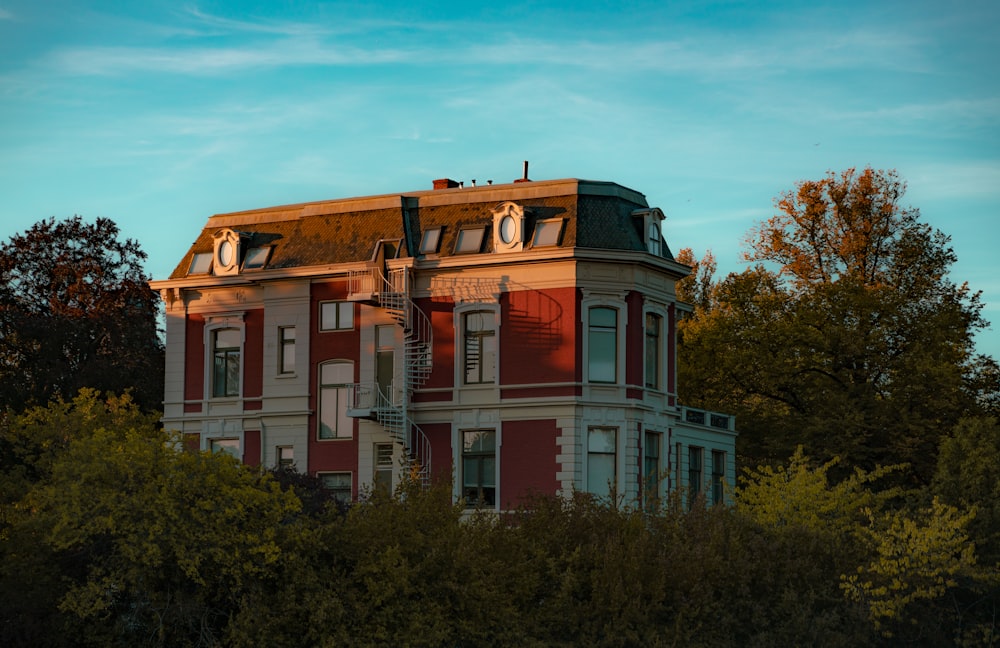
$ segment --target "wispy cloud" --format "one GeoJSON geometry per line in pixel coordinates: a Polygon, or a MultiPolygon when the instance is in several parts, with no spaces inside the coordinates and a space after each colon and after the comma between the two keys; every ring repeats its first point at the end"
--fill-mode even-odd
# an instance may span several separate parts
{"type": "Polygon", "coordinates": [[[0,20],[14,20],[14,15],[10,11],[0,7],[0,20]]]}

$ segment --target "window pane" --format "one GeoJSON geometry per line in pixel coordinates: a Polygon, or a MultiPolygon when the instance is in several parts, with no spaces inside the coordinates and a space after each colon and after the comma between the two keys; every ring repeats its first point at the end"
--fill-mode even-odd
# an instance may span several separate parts
{"type": "Polygon", "coordinates": [[[617,312],[615,309],[603,307],[595,307],[590,309],[590,325],[593,327],[603,327],[616,328],[617,322],[617,312]]]}
{"type": "Polygon", "coordinates": [[[210,253],[198,253],[193,256],[188,274],[205,274],[209,272],[213,255],[210,253]]]}
{"type": "Polygon", "coordinates": [[[599,496],[609,496],[615,481],[615,455],[611,454],[592,453],[588,455],[588,484],[587,491],[599,496]]]}
{"type": "Polygon", "coordinates": [[[533,247],[548,246],[558,245],[560,236],[562,232],[564,222],[561,218],[560,220],[538,222],[535,227],[533,242],[533,247]]]}
{"type": "Polygon", "coordinates": [[[269,247],[259,247],[257,248],[253,248],[248,251],[242,269],[247,270],[260,269],[264,267],[267,261],[271,248],[269,247]]]}
{"type": "Polygon", "coordinates": [[[338,305],[338,328],[343,329],[353,329],[354,325],[353,317],[354,313],[354,304],[350,302],[340,302],[338,305]]]}
{"type": "Polygon", "coordinates": [[[420,248],[420,252],[424,254],[432,254],[437,252],[440,242],[441,228],[433,228],[425,231],[422,238],[420,248]]]}
{"type": "Polygon", "coordinates": [[[455,253],[475,253],[481,251],[485,228],[480,228],[476,229],[464,229],[459,231],[455,248],[455,253]]]}
{"type": "Polygon", "coordinates": [[[651,388],[658,388],[660,383],[660,330],[661,318],[654,314],[647,314],[646,318],[645,359],[645,386],[651,388]]]}
{"type": "Polygon", "coordinates": [[[616,379],[616,336],[614,332],[596,331],[591,331],[589,341],[589,377],[591,381],[613,383],[616,379]]]}
{"type": "Polygon", "coordinates": [[[233,438],[227,439],[210,439],[210,448],[212,452],[224,452],[238,459],[240,458],[239,449],[239,439],[233,438]]]}
{"type": "Polygon", "coordinates": [[[215,330],[215,346],[216,350],[225,348],[232,349],[238,349],[240,345],[241,339],[240,330],[233,328],[215,330]]]}
{"type": "Polygon", "coordinates": [[[319,437],[323,439],[336,438],[338,421],[337,415],[338,409],[338,390],[335,388],[323,387],[320,393],[320,426],[319,437]]]}
{"type": "Polygon", "coordinates": [[[348,438],[353,436],[353,418],[349,416],[347,411],[348,405],[348,390],[345,386],[337,389],[338,408],[337,411],[337,436],[341,438],[348,438]]]}

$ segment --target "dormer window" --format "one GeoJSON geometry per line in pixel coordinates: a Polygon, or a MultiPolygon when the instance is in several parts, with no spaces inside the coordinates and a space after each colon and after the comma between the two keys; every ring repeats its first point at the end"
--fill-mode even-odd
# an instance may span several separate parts
{"type": "Polygon", "coordinates": [[[244,271],[251,270],[258,270],[263,269],[266,265],[272,248],[270,246],[250,248],[247,252],[242,266],[244,271]]]}
{"type": "Polygon", "coordinates": [[[213,255],[210,253],[196,253],[193,256],[188,273],[189,275],[198,274],[207,274],[211,268],[213,255]]]}
{"type": "Polygon", "coordinates": [[[454,254],[460,254],[477,253],[481,252],[486,228],[480,227],[478,228],[470,228],[460,230],[456,239],[454,254]]]}
{"type": "Polygon", "coordinates": [[[522,251],[524,243],[524,225],[525,215],[523,207],[512,202],[504,202],[493,209],[494,221],[494,249],[498,252],[507,252],[522,251]]]}
{"type": "Polygon", "coordinates": [[[422,237],[419,250],[421,254],[436,254],[439,249],[443,227],[438,227],[426,230],[425,230],[422,237]]]}
{"type": "Polygon", "coordinates": [[[662,211],[658,208],[634,210],[631,215],[636,220],[636,225],[643,237],[646,249],[650,254],[660,257],[670,257],[662,235],[661,224],[665,217],[662,211]]]}
{"type": "Polygon", "coordinates": [[[565,220],[560,218],[538,221],[535,225],[534,233],[532,241],[532,247],[538,247],[555,246],[560,244],[565,220]]]}

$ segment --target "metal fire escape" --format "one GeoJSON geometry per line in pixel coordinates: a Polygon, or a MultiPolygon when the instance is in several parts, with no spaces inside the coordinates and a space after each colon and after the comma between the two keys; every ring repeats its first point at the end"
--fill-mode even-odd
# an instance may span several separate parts
{"type": "Polygon", "coordinates": [[[386,269],[376,267],[349,273],[351,300],[366,302],[384,309],[403,330],[403,366],[400,376],[403,385],[392,385],[385,394],[377,382],[354,385],[349,415],[373,419],[381,424],[395,442],[401,444],[406,455],[411,477],[425,485],[429,484],[431,475],[431,446],[424,432],[413,422],[410,411],[413,391],[425,383],[432,369],[432,330],[429,318],[410,298],[411,268],[386,269]]]}

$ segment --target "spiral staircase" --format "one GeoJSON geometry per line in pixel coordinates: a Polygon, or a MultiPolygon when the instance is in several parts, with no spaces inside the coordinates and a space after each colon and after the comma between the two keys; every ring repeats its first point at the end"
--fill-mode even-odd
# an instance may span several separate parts
{"type": "Polygon", "coordinates": [[[365,270],[351,271],[349,278],[349,298],[382,308],[403,330],[403,367],[399,377],[403,385],[393,384],[386,390],[376,382],[352,384],[348,412],[351,416],[371,419],[379,423],[404,450],[411,478],[427,486],[431,477],[431,448],[428,438],[411,417],[411,403],[414,390],[425,383],[432,369],[432,330],[429,318],[411,299],[411,268],[388,269],[376,266],[365,270]]]}

